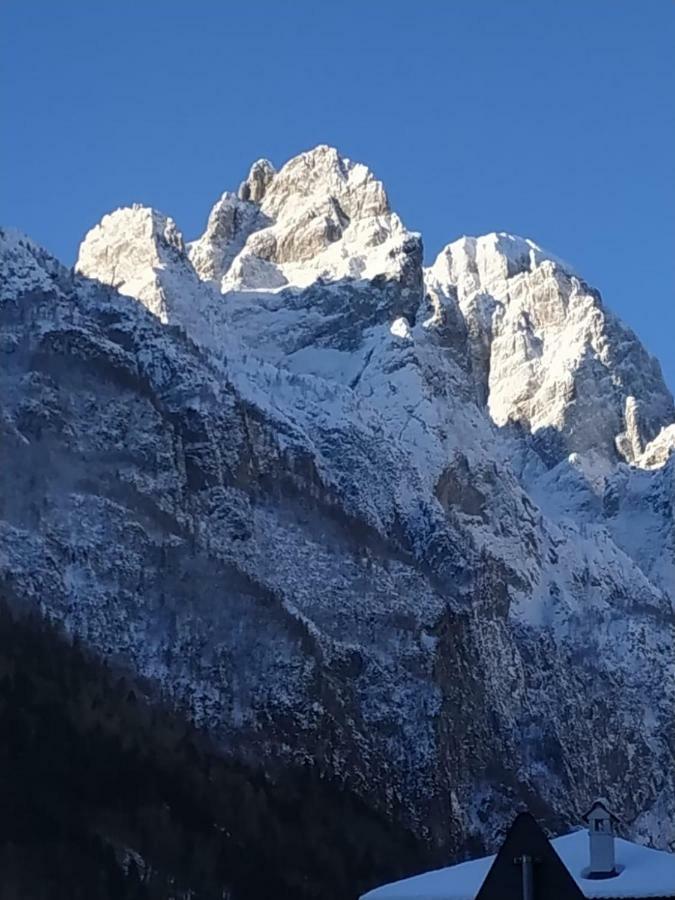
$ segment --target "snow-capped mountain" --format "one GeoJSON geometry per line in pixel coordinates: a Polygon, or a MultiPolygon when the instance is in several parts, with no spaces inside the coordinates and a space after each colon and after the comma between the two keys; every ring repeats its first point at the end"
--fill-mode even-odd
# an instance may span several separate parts
{"type": "Polygon", "coordinates": [[[405,229],[372,172],[320,146],[275,170],[268,161],[257,161],[238,190],[217,200],[201,238],[186,244],[173,220],[141,205],[111,213],[86,235],[73,273],[16,232],[2,231],[0,301],[2,475],[0,565],[5,593],[18,608],[36,606],[101,652],[148,678],[210,730],[225,750],[269,766],[312,761],[375,805],[451,849],[489,840],[521,800],[553,825],[570,824],[595,794],[605,793],[635,834],[662,843],[674,840],[675,802],[675,409],[657,363],[577,273],[531,241],[500,233],[452,242],[425,271],[420,236],[405,229]]]}

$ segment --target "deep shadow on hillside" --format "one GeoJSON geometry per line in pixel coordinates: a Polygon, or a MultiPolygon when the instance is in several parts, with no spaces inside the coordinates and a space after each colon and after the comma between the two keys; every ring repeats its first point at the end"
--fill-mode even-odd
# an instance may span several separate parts
{"type": "Polygon", "coordinates": [[[433,862],[431,852],[401,828],[386,822],[352,794],[318,777],[311,769],[287,770],[272,781],[260,772],[218,757],[206,738],[176,715],[144,698],[142,688],[98,661],[37,616],[16,618],[4,601],[0,604],[0,900],[166,900],[190,896],[191,900],[225,900],[351,898],[374,884],[417,871],[433,862]]]}

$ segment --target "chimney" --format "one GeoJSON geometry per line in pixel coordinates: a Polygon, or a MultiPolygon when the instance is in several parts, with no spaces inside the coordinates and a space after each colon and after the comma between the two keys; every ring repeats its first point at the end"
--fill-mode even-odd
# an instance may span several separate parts
{"type": "Polygon", "coordinates": [[[611,878],[617,874],[615,862],[614,839],[614,822],[617,818],[609,811],[607,802],[601,798],[596,800],[584,817],[588,825],[590,860],[585,876],[592,879],[611,878]]]}

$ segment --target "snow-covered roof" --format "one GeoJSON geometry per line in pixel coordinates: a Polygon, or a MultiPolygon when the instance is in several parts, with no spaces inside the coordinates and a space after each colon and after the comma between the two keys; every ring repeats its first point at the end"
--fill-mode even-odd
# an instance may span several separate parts
{"type": "MultiPolygon", "coordinates": [[[[589,862],[588,832],[584,829],[552,840],[552,845],[586,898],[626,898],[675,897],[675,855],[636,844],[619,838],[615,839],[615,860],[620,873],[611,879],[591,880],[582,876],[589,862]]],[[[362,900],[474,900],[495,858],[490,856],[420,875],[379,887],[363,895],[362,900]]]]}

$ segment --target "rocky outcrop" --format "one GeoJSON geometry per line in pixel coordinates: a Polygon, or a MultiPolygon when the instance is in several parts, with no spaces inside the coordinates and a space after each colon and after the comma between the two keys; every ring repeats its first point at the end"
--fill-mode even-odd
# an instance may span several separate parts
{"type": "Polygon", "coordinates": [[[201,280],[212,282],[219,288],[222,281],[236,256],[241,250],[249,236],[255,231],[264,227],[267,221],[255,203],[244,201],[231,192],[225,192],[210,213],[206,230],[200,238],[189,245],[189,257],[201,280]]]}
{"type": "Polygon", "coordinates": [[[216,346],[223,337],[222,312],[215,293],[211,295],[210,286],[202,282],[191,264],[182,235],[172,219],[155,210],[137,204],[132,207],[120,209],[103,217],[102,222],[88,232],[80,248],[75,270],[90,279],[137,300],[162,322],[185,330],[202,344],[216,346]]]}
{"type": "Polygon", "coordinates": [[[648,469],[659,469],[665,465],[675,452],[675,424],[663,428],[659,433],[645,448],[639,461],[640,468],[648,469]]]}
{"type": "Polygon", "coordinates": [[[268,160],[264,159],[260,159],[253,164],[251,168],[248,176],[241,184],[238,191],[238,198],[244,201],[249,201],[256,204],[260,204],[264,197],[266,192],[276,173],[274,168],[268,160]]]}
{"type": "Polygon", "coordinates": [[[567,266],[531,242],[501,233],[478,238],[464,238],[445,247],[429,272],[430,281],[446,292],[454,290],[468,326],[472,367],[492,419],[499,426],[516,423],[536,437],[547,462],[554,463],[571,452],[594,452],[614,461],[636,462],[649,442],[675,417],[672,398],[665,386],[658,363],[647,354],[634,334],[605,309],[598,294],[567,266]]]}
{"type": "Polygon", "coordinates": [[[675,796],[672,720],[675,680],[672,640],[675,570],[673,456],[668,453],[672,402],[655,363],[577,275],[529,241],[498,235],[452,243],[425,273],[420,240],[391,212],[383,187],[366,168],[323,146],[290,161],[276,174],[267,163],[256,164],[238,195],[225,194],[213,210],[205,234],[186,249],[171,220],[139,208],[114,213],[86,238],[74,276],[31,244],[9,235],[1,247],[2,444],[0,569],[5,591],[21,609],[36,605],[104,654],[133,667],[206,726],[227,750],[271,766],[311,760],[375,804],[451,850],[489,840],[521,799],[557,828],[576,820],[591,795],[603,792],[639,836],[671,841],[675,796]]]}
{"type": "Polygon", "coordinates": [[[267,161],[256,162],[239,192],[239,202],[258,205],[260,221],[268,224],[252,230],[241,247],[235,242],[214,246],[210,265],[228,273],[223,290],[271,289],[287,285],[307,286],[320,278],[326,279],[388,277],[398,274],[405,244],[411,244],[411,237],[391,210],[383,186],[366,167],[343,158],[333,148],[322,146],[294,158],[275,174],[267,161]]]}

